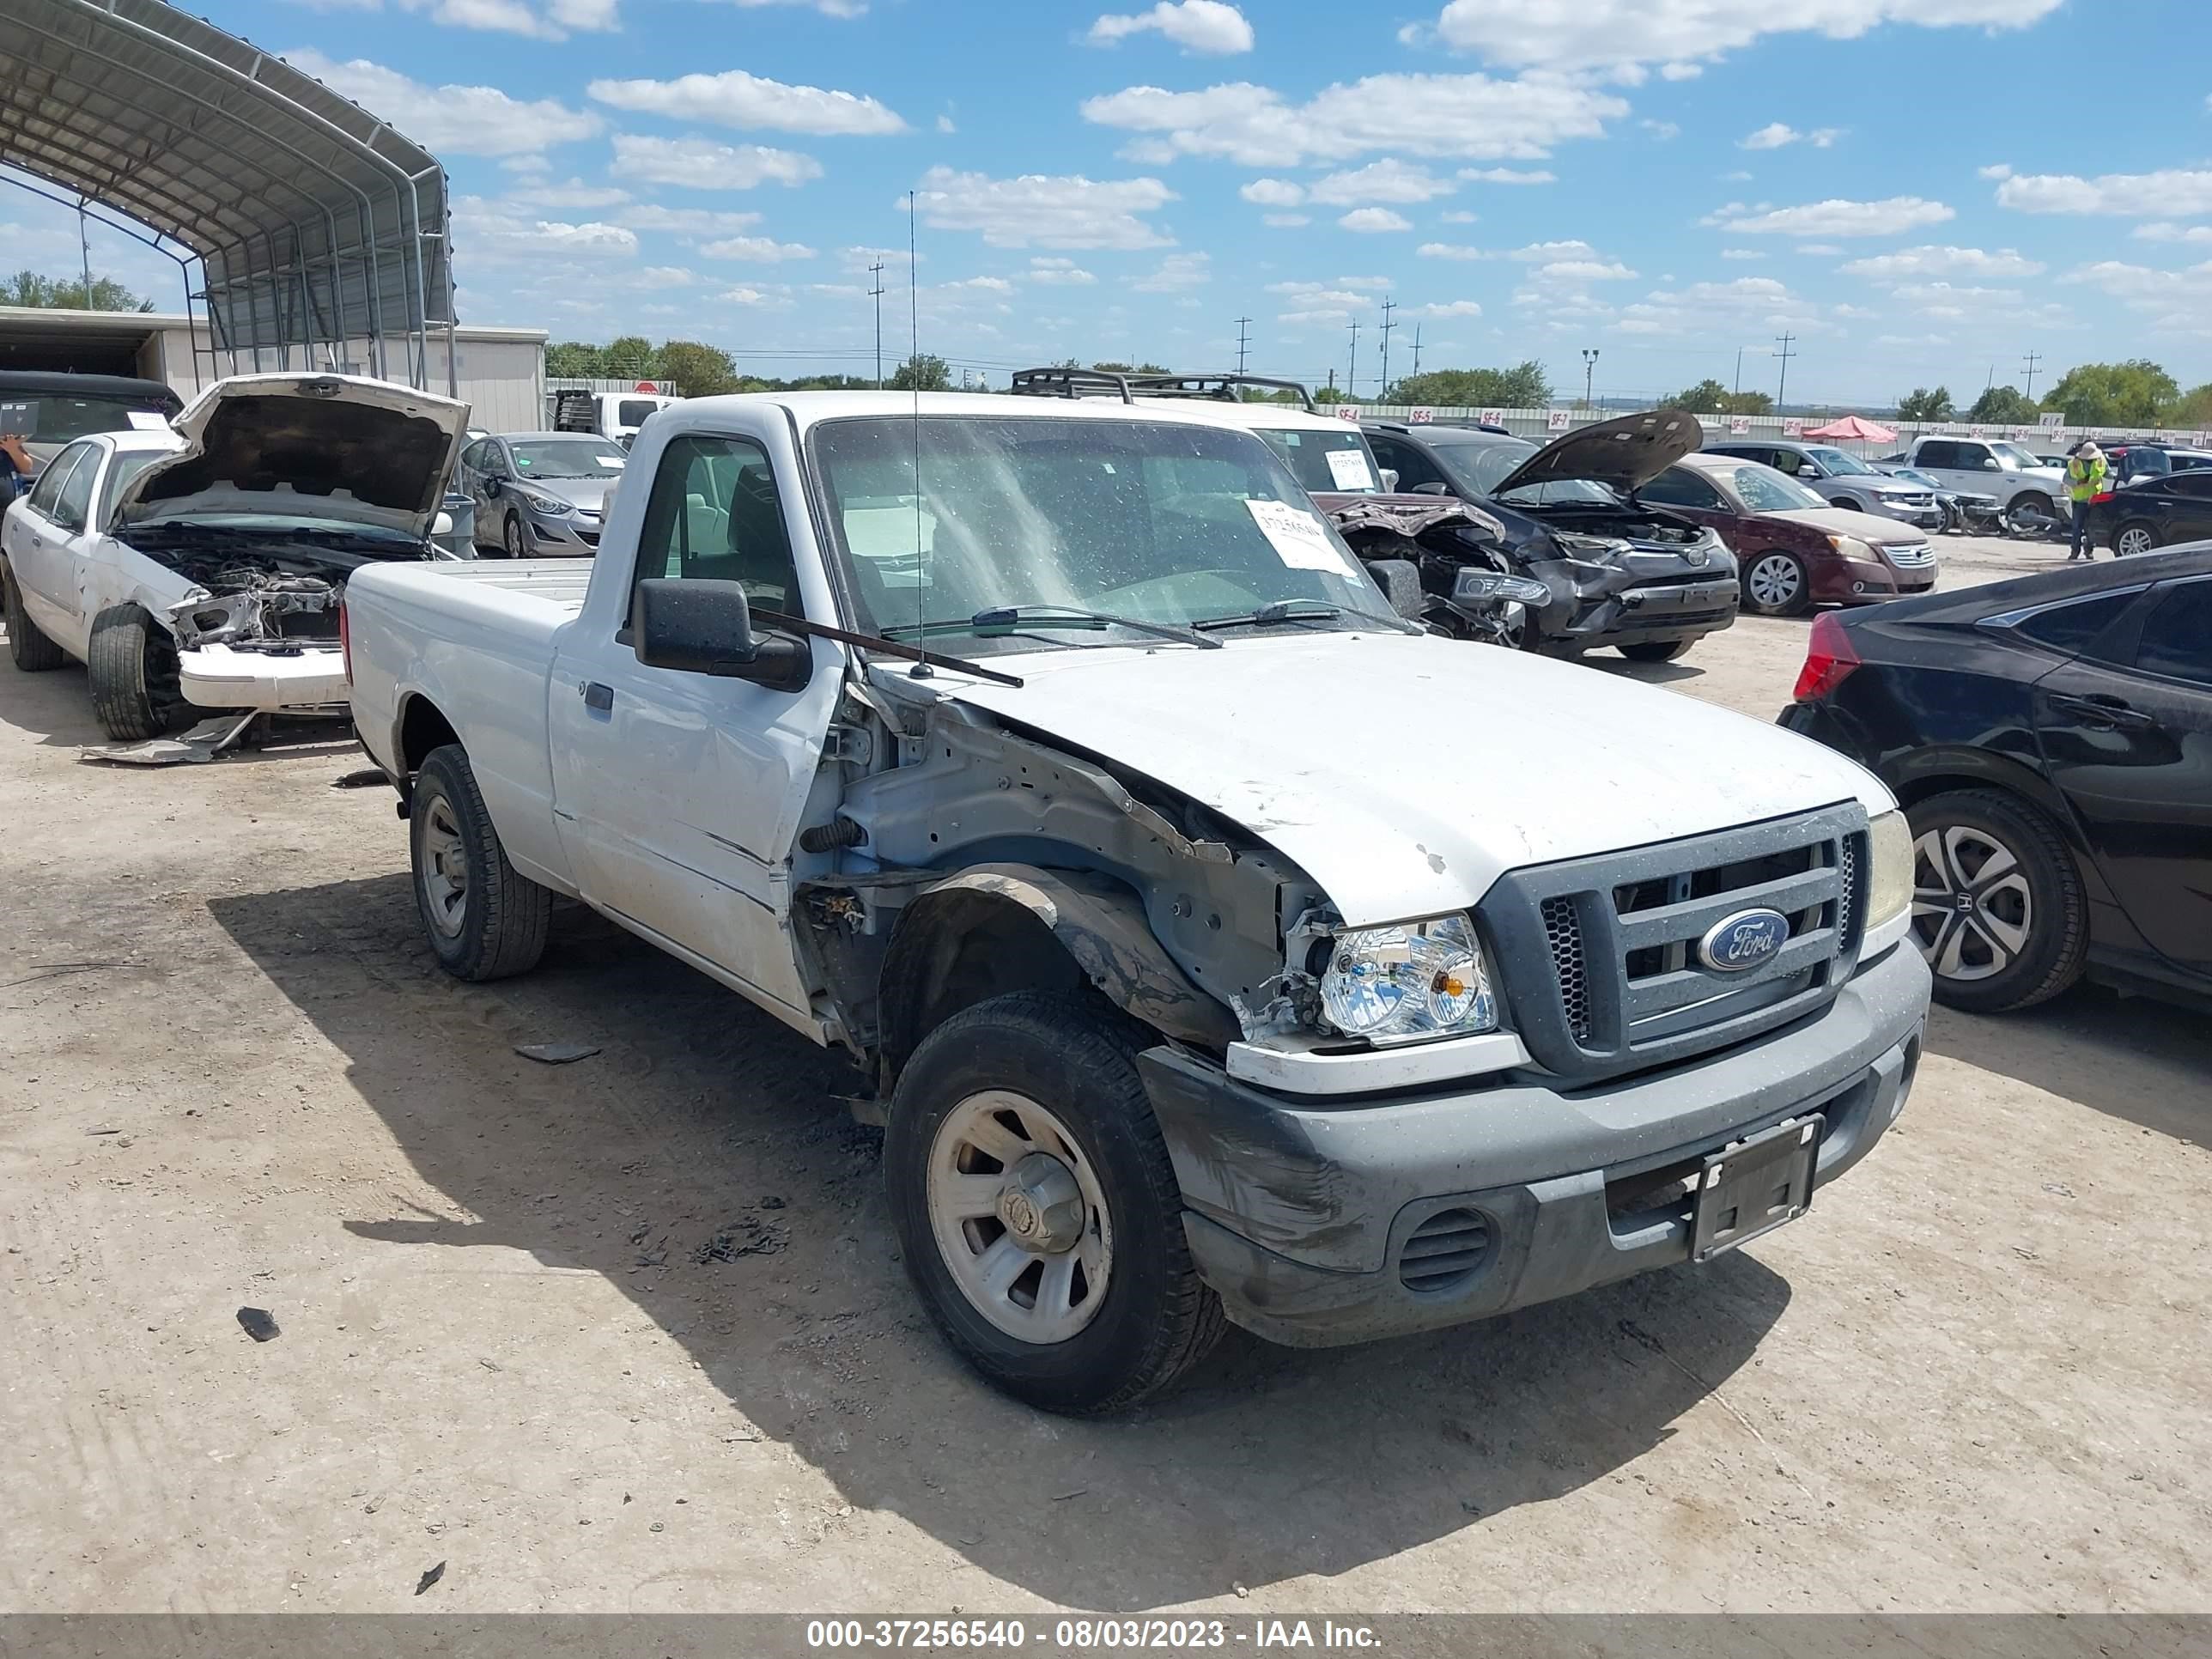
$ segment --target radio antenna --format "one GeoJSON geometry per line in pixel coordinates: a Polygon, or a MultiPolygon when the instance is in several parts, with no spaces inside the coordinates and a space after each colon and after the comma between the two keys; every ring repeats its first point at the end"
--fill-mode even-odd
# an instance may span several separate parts
{"type": "MultiPolygon", "coordinates": [[[[923,495],[922,492],[921,361],[918,325],[918,261],[916,258],[916,192],[908,190],[910,350],[908,368],[912,398],[912,443],[915,503],[915,575],[916,641],[924,643],[927,636],[926,611],[928,584],[925,565],[923,495]]],[[[927,661],[916,661],[908,672],[913,678],[932,678],[932,671],[927,661]]]]}

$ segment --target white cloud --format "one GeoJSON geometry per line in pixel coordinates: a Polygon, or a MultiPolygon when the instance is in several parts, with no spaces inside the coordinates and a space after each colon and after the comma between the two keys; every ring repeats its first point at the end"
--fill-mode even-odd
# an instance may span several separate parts
{"type": "Polygon", "coordinates": [[[739,9],[745,9],[785,5],[802,6],[833,18],[847,19],[856,18],[865,14],[868,9],[865,0],[724,0],[739,9]]]}
{"type": "Polygon", "coordinates": [[[1832,331],[1817,308],[1774,278],[1746,276],[1729,281],[1692,283],[1677,290],[1653,291],[1643,301],[1624,307],[1614,326],[1619,332],[1634,335],[1720,337],[1753,329],[1813,332],[1832,331]]]}
{"type": "Polygon", "coordinates": [[[632,200],[629,191],[615,186],[591,185],[574,176],[564,184],[526,183],[517,186],[502,198],[504,203],[519,208],[563,210],[602,209],[624,205],[632,200]]]}
{"type": "Polygon", "coordinates": [[[2160,331],[2199,337],[2212,333],[2212,261],[2177,270],[2159,270],[2118,261],[2101,261],[2079,268],[2061,279],[2067,283],[2089,285],[2151,319],[2151,326],[2160,331]]]}
{"type": "Polygon", "coordinates": [[[1264,206],[1291,207],[1301,204],[1305,200],[1305,192],[1303,187],[1293,182],[1269,178],[1261,178],[1240,186],[1239,196],[1247,202],[1264,206]]]}
{"type": "Polygon", "coordinates": [[[1500,167],[1478,169],[1462,169],[1457,176],[1463,180],[1507,185],[1529,186],[1556,183],[1556,174],[1547,170],[1519,170],[1500,167]]]}
{"type": "Polygon", "coordinates": [[[1192,54],[1232,55],[1250,52],[1255,44],[1253,28],[1236,6],[1214,0],[1161,0],[1148,11],[1130,15],[1105,15],[1097,18],[1086,36],[1091,45],[1108,46],[1141,32],[1157,31],[1192,54]]]}
{"type": "Polygon", "coordinates": [[[363,58],[340,63],[309,48],[283,54],[293,66],[360,105],[432,151],[495,157],[537,153],[563,143],[594,136],[604,129],[600,118],[590,112],[570,109],[554,100],[520,100],[493,87],[448,84],[434,88],[363,58]]]}
{"type": "Polygon", "coordinates": [[[1283,302],[1313,316],[1325,313],[1348,316],[1352,309],[1370,307],[1375,303],[1371,296],[1338,284],[1310,281],[1288,281],[1267,284],[1265,291],[1282,297],[1283,302]]]}
{"type": "Polygon", "coordinates": [[[2212,170],[2170,169],[2140,174],[2105,174],[2092,179],[2073,175],[2008,175],[2000,182],[1996,198],[2000,205],[2029,213],[2103,215],[2156,218],[2212,212],[2212,170]]]}
{"type": "Polygon", "coordinates": [[[1141,217],[1176,198],[1157,178],[1096,181],[1082,176],[1026,175],[997,179],[980,173],[959,172],[940,166],[926,173],[918,197],[919,207],[933,228],[977,231],[992,246],[1133,249],[1168,246],[1171,240],[1141,217]]]}
{"type": "Polygon", "coordinates": [[[976,290],[997,294],[1010,294],[1014,291],[1012,283],[1006,278],[984,275],[950,282],[939,285],[939,290],[976,290]]]}
{"type": "Polygon", "coordinates": [[[1921,314],[1944,319],[1961,319],[1972,313],[1984,316],[1996,310],[2014,313],[2027,302],[2021,290],[1980,286],[1962,286],[1940,282],[1900,284],[1890,289],[1888,298],[1893,305],[1903,305],[1921,314]]]}
{"type": "Polygon", "coordinates": [[[1678,137],[1681,130],[1679,124],[1670,121],[1645,118],[1638,122],[1641,127],[1652,134],[1655,139],[1664,142],[1678,137]]]}
{"type": "Polygon", "coordinates": [[[1786,124],[1777,122],[1753,132],[1739,142],[1739,148],[1753,150],[1775,149],[1797,142],[1802,135],[1786,124]]]}
{"type": "Polygon", "coordinates": [[[555,256],[628,258],[637,255],[640,242],[629,228],[597,222],[574,222],[530,218],[513,212],[501,204],[468,196],[455,201],[453,210],[455,256],[459,262],[520,263],[555,256]]]}
{"type": "Polygon", "coordinates": [[[1840,267],[1843,273],[1882,282],[1894,282],[1908,278],[1957,275],[1993,277],[2027,277],[2041,274],[2046,267],[2008,248],[1989,252],[1978,248],[1942,246],[1923,246],[1850,261],[1840,267]]]}
{"type": "Polygon", "coordinates": [[[935,118],[934,129],[939,134],[951,134],[957,131],[957,126],[951,117],[945,114],[940,114],[935,118]]]}
{"type": "Polygon", "coordinates": [[[1738,248],[1723,248],[1719,256],[1723,260],[1739,261],[1751,261],[1762,260],[1767,257],[1765,251],[1738,248]]]}
{"type": "Polygon", "coordinates": [[[779,242],[769,237],[740,236],[706,243],[699,250],[706,257],[747,263],[776,263],[816,258],[817,249],[800,244],[779,242]]]}
{"type": "Polygon", "coordinates": [[[1271,228],[1291,228],[1306,226],[1311,223],[1310,216],[1296,213],[1269,213],[1263,216],[1263,223],[1271,228]]]}
{"type": "Polygon", "coordinates": [[[1337,222],[1340,228],[1360,234],[1395,233],[1412,230],[1412,222],[1392,210],[1369,207],[1354,210],[1341,216],[1337,222]]]}
{"type": "Polygon", "coordinates": [[[1452,193],[1456,187],[1453,182],[1437,178],[1425,169],[1393,158],[1383,158],[1358,168],[1328,174],[1311,185],[1308,195],[1314,203],[1347,207],[1371,203],[1415,204],[1452,193]]]}
{"type": "Polygon", "coordinates": [[[757,224],[763,216],[756,212],[714,210],[696,208],[675,208],[648,203],[629,207],[616,216],[618,222],[633,229],[674,233],[682,235],[732,234],[757,224]]]}
{"type": "Polygon", "coordinates": [[[671,81],[601,79],[590,82],[586,91],[594,100],[626,110],[739,129],[765,129],[812,135],[878,135],[903,131],[907,125],[898,115],[873,97],[803,85],[791,85],[733,70],[717,74],[689,74],[671,81]]]}
{"type": "Polygon", "coordinates": [[[1211,280],[1210,256],[1205,252],[1170,254],[1164,257],[1160,266],[1152,273],[1130,284],[1135,291],[1158,293],[1176,292],[1201,285],[1211,280]]]}
{"type": "Polygon", "coordinates": [[[1073,260],[1063,258],[1034,258],[1030,261],[1029,280],[1040,285],[1085,286],[1095,284],[1097,279],[1093,273],[1077,265],[1073,260]]]}
{"type": "Polygon", "coordinates": [[[426,12],[432,21],[447,26],[483,31],[507,33],[530,38],[556,41],[567,39],[565,30],[517,0],[398,0],[400,9],[411,13],[426,12]]]}
{"type": "Polygon", "coordinates": [[[1430,242],[1420,245],[1416,251],[1419,257],[1455,261],[1474,261],[1497,258],[1496,254],[1474,246],[1438,242],[1430,242]]]}
{"type": "Polygon", "coordinates": [[[666,289],[690,286],[697,280],[694,273],[686,268],[666,266],[651,266],[636,272],[629,280],[634,286],[648,289],[666,289]]]}
{"type": "Polygon", "coordinates": [[[2159,242],[2193,244],[2212,242],[2212,226],[2203,225],[2186,227],[2168,222],[2152,222],[2136,226],[2131,234],[2136,239],[2159,242]]]}
{"type": "Polygon", "coordinates": [[[2014,169],[2008,164],[1995,164],[1978,168],[1978,176],[1990,180],[2003,180],[2013,176],[2014,169]]]}
{"type": "Polygon", "coordinates": [[[1795,252],[1802,256],[1814,257],[1839,257],[1845,250],[1837,244],[1808,243],[1797,246],[1795,252]]]}
{"type": "Polygon", "coordinates": [[[551,0],[548,13],[555,24],[580,32],[611,32],[620,28],[619,0],[551,0]]]}
{"type": "Polygon", "coordinates": [[[1524,263],[1549,263],[1563,259],[1586,258],[1595,256],[1596,251],[1588,241],[1574,239],[1530,244],[1510,252],[1506,257],[1524,263]]]}
{"type": "Polygon", "coordinates": [[[1405,308],[1405,314],[1416,318],[1436,319],[1480,316],[1482,309],[1479,303],[1471,300],[1462,300],[1455,301],[1430,303],[1405,308]]]}
{"type": "Polygon", "coordinates": [[[1439,215],[1439,222],[1449,224],[1472,224],[1479,222],[1479,216],[1472,211],[1462,210],[1444,211],[1439,215]]]}
{"type": "Polygon", "coordinates": [[[726,290],[713,297],[719,302],[753,307],[773,303],[772,296],[761,289],[750,287],[739,287],[726,290]]]}
{"type": "Polygon", "coordinates": [[[1664,79],[1688,78],[1698,65],[1771,33],[1814,31],[1832,39],[1853,39],[1880,25],[1978,26],[1991,31],[2029,26],[2057,9],[2062,0],[1797,0],[1785,7],[1764,0],[1583,0],[1571,7],[1552,0],[1450,0],[1437,17],[1435,31],[1446,46],[1504,64],[1532,69],[1629,70],[1656,64],[1664,79]]]}
{"type": "Polygon", "coordinates": [[[1699,222],[1737,233],[1850,237],[1888,234],[1954,218],[1955,211],[1944,204],[1915,197],[1899,197],[1867,202],[1835,198],[1813,204],[1779,209],[1749,209],[1738,203],[1725,206],[1699,222]]]}
{"type": "Polygon", "coordinates": [[[1190,93],[1139,86],[1085,101],[1080,111],[1092,123],[1164,137],[1180,154],[1226,158],[1252,167],[1274,167],[1347,158],[1369,151],[1395,150],[1431,157],[1541,159],[1553,144],[1570,138],[1601,137],[1604,121],[1628,114],[1624,100],[1589,85],[1550,77],[1505,80],[1482,75],[1389,74],[1330,86],[1304,104],[1292,104],[1273,89],[1248,82],[1226,83],[1190,93]]]}
{"type": "Polygon", "coordinates": [[[672,139],[617,133],[612,138],[614,155],[610,172],[647,182],[700,190],[747,190],[769,181],[793,186],[822,175],[820,164],[806,155],[757,145],[730,146],[696,137],[672,139]]]}
{"type": "Polygon", "coordinates": [[[1382,292],[1390,290],[1395,285],[1392,278],[1386,276],[1338,276],[1329,280],[1338,288],[1382,292]]]}

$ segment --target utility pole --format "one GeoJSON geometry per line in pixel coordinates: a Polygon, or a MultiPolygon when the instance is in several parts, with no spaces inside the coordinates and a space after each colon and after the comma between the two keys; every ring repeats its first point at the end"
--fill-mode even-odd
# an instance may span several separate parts
{"type": "Polygon", "coordinates": [[[1420,372],[1419,367],[1422,347],[1422,337],[1421,325],[1417,322],[1414,339],[1413,344],[1413,374],[1414,377],[1418,377],[1420,372]]]}
{"type": "Polygon", "coordinates": [[[1740,398],[1741,392],[1741,364],[1745,348],[1740,344],[1736,356],[1736,365],[1733,393],[1740,398]]]}
{"type": "Polygon", "coordinates": [[[1778,349],[1775,355],[1780,359],[1780,374],[1776,402],[1777,412],[1782,412],[1784,401],[1788,361],[1796,354],[1791,349],[1795,337],[1794,334],[1787,333],[1777,339],[1778,349]]]}
{"type": "Polygon", "coordinates": [[[1586,410],[1593,408],[1592,395],[1595,366],[1600,356],[1599,349],[1583,349],[1582,355],[1585,366],[1585,395],[1583,406],[1586,410]]]}
{"type": "Polygon", "coordinates": [[[1383,318],[1381,326],[1381,382],[1378,389],[1381,396],[1387,400],[1389,394],[1389,358],[1390,334],[1396,325],[1392,314],[1396,308],[1394,298],[1386,297],[1381,307],[1383,318]]]}
{"type": "Polygon", "coordinates": [[[2025,386],[2025,396],[2033,402],[2033,384],[2042,356],[2039,353],[2030,351],[2026,356],[2024,363],[2025,386]]]}
{"type": "Polygon", "coordinates": [[[1350,324],[1351,347],[1346,391],[1348,398],[1357,402],[1356,380],[1357,343],[1360,325],[1359,320],[1354,318],[1350,324]]]}
{"type": "Polygon", "coordinates": [[[875,374],[876,390],[883,390],[882,358],[882,301],[885,289],[881,277],[886,264],[879,254],[869,269],[876,282],[870,292],[874,300],[876,342],[875,349],[876,368],[875,374]]]}
{"type": "Polygon", "coordinates": [[[1248,349],[1248,327],[1253,319],[1247,316],[1241,316],[1236,320],[1239,330],[1237,339],[1237,372],[1240,376],[1245,372],[1248,349]]]}
{"type": "Polygon", "coordinates": [[[89,269],[88,237],[86,223],[85,199],[81,193],[77,210],[80,222],[80,236],[84,289],[82,298],[83,308],[92,310],[91,279],[89,269]]]}

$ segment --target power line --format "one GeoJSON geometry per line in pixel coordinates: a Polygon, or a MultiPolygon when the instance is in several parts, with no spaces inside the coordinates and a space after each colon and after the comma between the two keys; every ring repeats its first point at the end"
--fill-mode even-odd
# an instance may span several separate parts
{"type": "Polygon", "coordinates": [[[1780,375],[1776,402],[1777,411],[1780,412],[1784,404],[1786,390],[1787,364],[1792,356],[1797,355],[1791,349],[1795,337],[1794,334],[1786,333],[1776,340],[1779,349],[1776,354],[1780,361],[1780,375]]]}
{"type": "Polygon", "coordinates": [[[1358,319],[1353,319],[1350,324],[1351,349],[1346,391],[1347,397],[1357,400],[1356,385],[1357,343],[1360,325],[1358,319]]]}
{"type": "Polygon", "coordinates": [[[1248,348],[1248,327],[1253,319],[1248,316],[1240,316],[1236,321],[1238,327],[1237,347],[1237,372],[1240,376],[1245,372],[1248,348]]]}
{"type": "Polygon", "coordinates": [[[883,388],[882,360],[882,301],[885,289],[882,281],[885,263],[878,253],[874,264],[868,268],[875,281],[875,285],[870,291],[875,301],[875,374],[876,388],[879,391],[883,388]]]}
{"type": "Polygon", "coordinates": [[[2033,402],[2033,384],[2043,355],[2031,350],[2026,356],[2023,368],[2026,383],[2024,395],[2033,402]]]}
{"type": "Polygon", "coordinates": [[[1389,386],[1389,362],[1390,332],[1397,326],[1392,314],[1396,308],[1394,298],[1386,297],[1381,307],[1383,319],[1380,330],[1382,337],[1381,361],[1381,381],[1378,390],[1380,395],[1388,398],[1389,386]]]}

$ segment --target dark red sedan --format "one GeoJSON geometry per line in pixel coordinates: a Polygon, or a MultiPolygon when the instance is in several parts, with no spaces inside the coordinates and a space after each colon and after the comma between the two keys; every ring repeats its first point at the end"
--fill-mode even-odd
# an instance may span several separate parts
{"type": "Polygon", "coordinates": [[[1668,507],[1712,527],[1737,556],[1745,610],[1767,616],[1801,614],[1817,604],[1859,604],[1929,592],[1937,578],[1936,551],[1924,532],[1893,519],[1829,507],[1816,493],[1770,466],[1737,458],[1698,453],[1689,455],[1637,490],[1638,501],[1668,507]]]}

